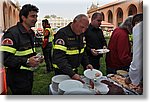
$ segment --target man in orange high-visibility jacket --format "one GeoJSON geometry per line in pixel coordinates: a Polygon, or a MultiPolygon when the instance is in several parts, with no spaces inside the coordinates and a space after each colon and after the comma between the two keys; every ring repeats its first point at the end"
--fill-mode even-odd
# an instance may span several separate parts
{"type": "Polygon", "coordinates": [[[49,23],[47,19],[43,20],[42,21],[43,29],[44,29],[43,33],[44,37],[42,46],[43,54],[45,59],[46,67],[46,73],[48,73],[52,71],[53,70],[52,63],[52,59],[51,54],[52,48],[53,34],[52,30],[49,23]]]}

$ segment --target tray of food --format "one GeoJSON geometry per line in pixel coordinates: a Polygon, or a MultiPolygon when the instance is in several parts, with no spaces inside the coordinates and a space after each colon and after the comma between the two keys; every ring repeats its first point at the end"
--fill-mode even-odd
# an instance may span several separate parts
{"type": "Polygon", "coordinates": [[[114,74],[109,74],[111,75],[107,75],[107,77],[114,81],[123,87],[127,90],[133,92],[133,93],[139,95],[137,94],[142,94],[143,90],[143,87],[140,86],[136,88],[131,84],[126,84],[125,81],[126,77],[124,77],[120,75],[114,74]]]}

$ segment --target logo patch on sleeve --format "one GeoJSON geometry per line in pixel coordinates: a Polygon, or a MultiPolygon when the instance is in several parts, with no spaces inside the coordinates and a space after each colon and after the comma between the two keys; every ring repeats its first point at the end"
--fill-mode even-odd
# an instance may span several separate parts
{"type": "Polygon", "coordinates": [[[56,44],[61,45],[65,45],[65,43],[63,39],[57,39],[55,43],[56,44]]]}
{"type": "Polygon", "coordinates": [[[13,45],[13,41],[9,38],[5,38],[2,42],[1,44],[4,45],[13,45]]]}

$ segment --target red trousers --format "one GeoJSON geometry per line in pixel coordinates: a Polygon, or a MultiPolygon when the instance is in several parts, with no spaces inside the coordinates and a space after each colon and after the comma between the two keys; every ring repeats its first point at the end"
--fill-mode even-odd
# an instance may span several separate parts
{"type": "Polygon", "coordinates": [[[0,87],[2,91],[3,92],[0,92],[1,95],[6,95],[7,93],[7,89],[6,76],[5,68],[0,68],[0,78],[1,76],[0,81],[0,87]],[[1,84],[1,82],[2,82],[2,83],[1,84]]]}

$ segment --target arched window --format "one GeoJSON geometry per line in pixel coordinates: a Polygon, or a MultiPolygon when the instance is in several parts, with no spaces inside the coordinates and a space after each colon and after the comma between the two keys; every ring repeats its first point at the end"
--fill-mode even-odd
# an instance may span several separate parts
{"type": "Polygon", "coordinates": [[[101,11],[102,17],[102,21],[105,21],[104,13],[102,12],[101,11]]]}
{"type": "Polygon", "coordinates": [[[135,5],[131,4],[129,7],[128,16],[137,14],[137,9],[135,5]]]}
{"type": "Polygon", "coordinates": [[[113,15],[111,10],[109,10],[108,13],[108,21],[109,23],[113,23],[113,15]]]}
{"type": "Polygon", "coordinates": [[[117,11],[117,21],[118,27],[123,21],[123,10],[120,8],[118,8],[117,11]]]}

